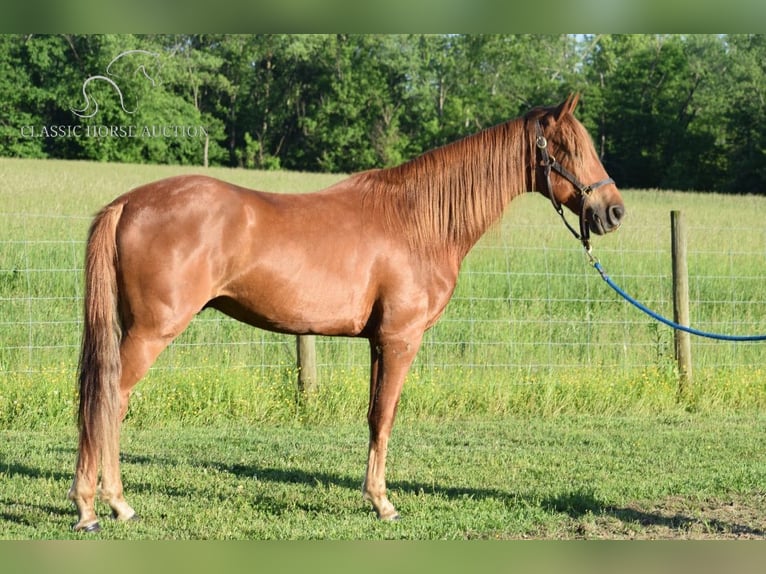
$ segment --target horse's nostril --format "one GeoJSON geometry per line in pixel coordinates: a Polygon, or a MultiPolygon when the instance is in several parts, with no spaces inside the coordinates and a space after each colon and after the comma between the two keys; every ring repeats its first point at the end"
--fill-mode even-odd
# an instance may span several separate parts
{"type": "Polygon", "coordinates": [[[616,225],[620,223],[624,215],[625,211],[624,206],[618,204],[610,206],[608,210],[608,217],[609,221],[612,225],[616,225]]]}

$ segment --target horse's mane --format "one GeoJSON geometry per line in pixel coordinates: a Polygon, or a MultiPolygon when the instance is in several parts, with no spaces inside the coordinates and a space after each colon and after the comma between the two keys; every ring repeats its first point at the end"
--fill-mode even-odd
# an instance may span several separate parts
{"type": "Polygon", "coordinates": [[[514,197],[534,187],[534,175],[535,171],[534,130],[527,127],[526,116],[508,121],[428,152],[410,161],[395,167],[365,172],[358,175],[363,185],[365,202],[375,215],[381,219],[391,232],[403,235],[414,249],[431,249],[450,246],[467,251],[492,224],[499,220],[506,206],[514,197]]]}
{"type": "Polygon", "coordinates": [[[544,130],[554,122],[553,134],[545,131],[551,145],[551,136],[555,135],[554,147],[548,149],[560,156],[556,158],[573,170],[580,170],[589,154],[595,154],[589,134],[572,113],[579,96],[571,97],[559,107],[536,107],[523,116],[489,128],[442,147],[429,151],[410,161],[395,167],[364,172],[356,176],[363,190],[363,199],[374,217],[380,218],[389,231],[404,236],[414,249],[432,250],[448,247],[467,252],[490,226],[500,219],[507,204],[516,196],[536,189],[536,159],[534,122],[539,120],[544,130]]]}

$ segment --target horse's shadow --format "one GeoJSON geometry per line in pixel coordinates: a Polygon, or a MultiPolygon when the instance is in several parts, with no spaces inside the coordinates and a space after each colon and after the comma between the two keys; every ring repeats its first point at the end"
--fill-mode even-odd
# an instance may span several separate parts
{"type": "MultiPolygon", "coordinates": [[[[476,500],[488,499],[502,501],[505,505],[522,504],[542,509],[546,512],[564,514],[577,522],[589,515],[611,517],[625,524],[637,524],[644,528],[660,527],[673,531],[689,531],[698,526],[711,533],[729,533],[739,536],[766,537],[766,531],[761,528],[713,518],[701,518],[679,513],[642,510],[634,507],[614,505],[599,498],[592,492],[580,490],[568,492],[541,500],[537,497],[520,495],[508,490],[467,486],[447,486],[437,483],[424,484],[418,481],[392,480],[388,485],[390,490],[409,495],[431,495],[450,500],[469,498],[476,500]]],[[[241,464],[228,465],[210,462],[209,466],[242,479],[256,477],[259,481],[310,486],[320,484],[355,490],[361,490],[361,478],[327,472],[311,472],[293,468],[288,469],[241,464]]]]}
{"type": "MultiPolygon", "coordinates": [[[[524,504],[538,507],[549,513],[560,513],[578,521],[588,515],[612,517],[624,524],[637,524],[644,528],[661,527],[669,530],[686,532],[701,526],[707,533],[729,533],[739,536],[766,537],[766,531],[760,528],[713,518],[701,518],[679,513],[668,513],[642,510],[634,507],[613,505],[600,499],[591,491],[574,491],[543,499],[520,495],[507,490],[466,486],[447,486],[436,483],[425,484],[416,481],[394,480],[389,482],[389,489],[410,495],[426,494],[453,500],[468,498],[478,500],[489,499],[501,501],[507,504],[524,504]]],[[[311,486],[319,483],[357,490],[361,489],[361,479],[325,472],[310,472],[294,469],[272,468],[241,464],[231,465],[213,464],[219,470],[240,478],[255,477],[264,481],[311,486]]]]}
{"type": "MultiPolygon", "coordinates": [[[[278,468],[258,467],[240,464],[231,466],[220,465],[219,470],[228,472],[235,476],[242,478],[257,476],[258,480],[309,486],[319,484],[331,485],[361,491],[363,477],[361,473],[358,477],[342,476],[334,473],[306,471],[295,469],[284,470],[278,468]]],[[[479,499],[507,499],[515,498],[512,493],[498,489],[446,486],[431,483],[427,485],[421,482],[401,480],[392,480],[387,482],[389,490],[397,491],[408,494],[418,494],[422,493],[438,495],[450,499],[456,499],[468,497],[479,499]]]]}
{"type": "Polygon", "coordinates": [[[720,533],[729,533],[736,536],[754,537],[761,538],[766,537],[766,532],[763,528],[746,525],[714,518],[700,518],[677,512],[648,511],[633,507],[622,507],[606,503],[595,497],[593,493],[578,491],[563,494],[558,496],[543,500],[541,506],[547,510],[567,514],[571,519],[579,520],[589,514],[596,516],[610,516],[625,524],[637,524],[644,528],[659,528],[674,531],[688,532],[698,527],[711,534],[720,533]]]}
{"type": "MultiPolygon", "coordinates": [[[[314,487],[318,485],[331,486],[361,492],[363,477],[361,472],[357,477],[324,471],[309,471],[294,467],[286,468],[261,466],[252,464],[228,464],[218,461],[205,461],[199,460],[194,463],[198,467],[209,469],[221,474],[227,474],[241,480],[255,479],[260,483],[268,483],[314,487]]],[[[389,491],[395,491],[409,495],[433,495],[451,500],[464,498],[510,500],[519,500],[518,496],[511,492],[497,489],[457,486],[445,486],[429,482],[425,484],[417,481],[399,480],[389,480],[387,484],[389,491]]],[[[122,453],[121,458],[124,464],[174,465],[177,461],[164,457],[137,455],[122,453]]],[[[163,492],[169,496],[189,496],[192,486],[186,485],[182,488],[163,486],[163,492]]],[[[151,492],[156,489],[147,482],[137,483],[133,482],[126,486],[130,490],[142,492],[151,492]]]]}
{"type": "MultiPolygon", "coordinates": [[[[527,497],[505,490],[468,486],[447,486],[437,483],[402,480],[393,480],[389,482],[389,490],[409,495],[431,495],[452,500],[467,498],[478,500],[488,499],[499,500],[506,504],[522,504],[538,507],[549,513],[565,514],[574,520],[579,520],[587,515],[612,517],[625,524],[633,523],[645,528],[659,527],[674,531],[688,531],[697,526],[703,526],[706,531],[712,533],[729,533],[736,536],[755,537],[766,537],[766,529],[713,518],[699,518],[676,512],[647,511],[632,507],[621,507],[603,501],[591,492],[583,491],[574,491],[543,499],[527,497]]],[[[361,490],[361,478],[324,471],[309,471],[298,468],[267,467],[249,464],[228,464],[217,461],[196,461],[195,465],[243,480],[256,478],[260,482],[315,487],[319,484],[357,491],[361,490]]],[[[68,481],[70,475],[45,468],[38,468],[14,461],[0,459],[4,474],[8,477],[19,476],[34,480],[68,481]]],[[[123,453],[122,460],[126,464],[172,466],[178,461],[164,456],[123,453]]],[[[189,496],[190,486],[162,489],[167,495],[180,497],[189,496]]],[[[156,491],[156,485],[141,481],[128,486],[131,490],[147,492],[156,491]]],[[[21,520],[18,514],[0,512],[0,520],[15,522],[21,520]]],[[[52,506],[37,509],[52,514],[63,513],[62,507],[52,506]]],[[[279,514],[288,512],[287,508],[274,508],[279,514]]],[[[269,504],[278,505],[278,501],[272,500],[269,504]]]]}
{"type": "MultiPolygon", "coordinates": [[[[0,523],[5,522],[30,526],[36,526],[40,520],[53,516],[60,517],[69,515],[70,511],[68,504],[63,502],[64,498],[47,502],[38,501],[32,502],[17,499],[3,493],[0,497],[0,523]]],[[[45,468],[28,465],[16,460],[8,460],[5,456],[0,456],[0,487],[5,479],[21,478],[32,481],[70,481],[73,475],[45,468]]]]}
{"type": "Polygon", "coordinates": [[[5,475],[10,478],[15,477],[22,477],[30,479],[41,479],[59,481],[71,480],[73,475],[58,471],[30,466],[17,461],[6,460],[4,456],[0,456],[0,468],[5,475]]]}

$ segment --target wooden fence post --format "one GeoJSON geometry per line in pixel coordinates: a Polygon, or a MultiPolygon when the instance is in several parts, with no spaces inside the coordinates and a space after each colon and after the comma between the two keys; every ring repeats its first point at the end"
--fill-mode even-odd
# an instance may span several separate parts
{"type": "Polygon", "coordinates": [[[315,335],[297,335],[297,357],[298,379],[298,386],[299,392],[303,395],[309,395],[316,390],[317,379],[315,335]]]}
{"type": "MultiPolygon", "coordinates": [[[[689,296],[686,234],[684,220],[680,211],[671,211],[671,230],[673,281],[674,322],[684,326],[690,326],[689,305],[689,296]]],[[[675,330],[675,352],[680,376],[679,385],[679,392],[684,393],[692,381],[691,337],[689,333],[679,330],[675,330]]]]}

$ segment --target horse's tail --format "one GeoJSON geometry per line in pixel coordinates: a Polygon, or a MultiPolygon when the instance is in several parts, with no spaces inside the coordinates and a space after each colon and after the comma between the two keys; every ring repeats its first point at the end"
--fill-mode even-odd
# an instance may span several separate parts
{"type": "Polygon", "coordinates": [[[86,251],[85,274],[84,322],[79,369],[79,402],[80,456],[96,458],[92,462],[97,465],[104,449],[112,448],[118,436],[120,403],[119,388],[122,369],[120,355],[121,326],[117,304],[118,290],[117,269],[116,229],[124,204],[118,203],[104,207],[91,224],[86,251]]]}

